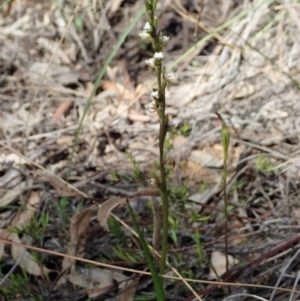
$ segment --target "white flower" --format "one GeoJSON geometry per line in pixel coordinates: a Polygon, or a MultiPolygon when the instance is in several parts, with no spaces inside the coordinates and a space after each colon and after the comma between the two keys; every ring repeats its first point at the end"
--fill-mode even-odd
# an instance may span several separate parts
{"type": "Polygon", "coordinates": [[[154,68],[155,68],[155,62],[154,58],[150,58],[150,59],[145,60],[145,62],[149,67],[154,68]]]}
{"type": "Polygon", "coordinates": [[[143,32],[139,33],[139,35],[141,38],[142,39],[146,41],[151,41],[151,35],[146,31],[141,31],[143,32]]]}
{"type": "Polygon", "coordinates": [[[157,187],[159,183],[159,180],[152,178],[151,178],[147,181],[149,181],[151,186],[153,187],[157,187]]]}
{"type": "Polygon", "coordinates": [[[144,31],[148,33],[150,33],[152,28],[151,29],[151,24],[147,21],[144,26],[143,28],[143,32],[144,31]]]}
{"type": "Polygon", "coordinates": [[[151,92],[151,96],[155,99],[158,99],[159,97],[159,91],[158,90],[154,90],[151,92]]]}
{"type": "Polygon", "coordinates": [[[165,46],[169,41],[170,37],[161,35],[160,37],[159,35],[159,43],[163,46],[165,46]]]}
{"type": "Polygon", "coordinates": [[[152,101],[145,106],[147,110],[151,113],[153,113],[157,111],[157,106],[155,102],[156,101],[152,101]]]}
{"type": "Polygon", "coordinates": [[[170,73],[166,75],[165,80],[168,83],[166,84],[173,85],[177,85],[179,81],[178,79],[178,75],[175,73],[170,73]]]}
{"type": "Polygon", "coordinates": [[[154,56],[154,60],[157,61],[161,61],[163,58],[163,53],[161,52],[155,52],[154,56]]]}

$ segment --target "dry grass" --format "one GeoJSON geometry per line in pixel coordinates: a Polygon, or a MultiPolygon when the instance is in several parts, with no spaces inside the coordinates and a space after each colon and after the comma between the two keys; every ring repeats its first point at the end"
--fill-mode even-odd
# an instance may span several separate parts
{"type": "MultiPolygon", "coordinates": [[[[298,195],[300,174],[297,164],[283,173],[273,167],[289,165],[298,160],[299,152],[300,81],[299,30],[300,7],[296,1],[256,1],[252,2],[210,1],[201,6],[202,1],[168,1],[161,8],[164,12],[160,26],[172,38],[167,50],[166,60],[180,76],[181,84],[168,91],[168,110],[175,125],[175,135],[168,138],[173,147],[170,152],[177,164],[172,182],[173,187],[188,186],[188,192],[185,200],[181,190],[175,195],[171,210],[180,222],[176,231],[179,242],[170,244],[170,261],[185,278],[208,280],[210,257],[213,251],[224,251],[222,188],[220,184],[222,173],[222,155],[220,125],[214,112],[219,111],[231,129],[231,146],[229,195],[231,204],[229,242],[230,254],[243,265],[250,262],[246,269],[236,266],[224,281],[245,283],[231,287],[231,301],[238,292],[256,295],[269,300],[299,300],[298,268],[299,264],[299,206],[298,195]],[[196,229],[200,232],[203,257],[199,258],[193,238],[196,229]],[[199,223],[191,221],[191,212],[198,212],[202,217],[210,216],[208,221],[199,223]],[[178,264],[177,253],[183,255],[182,264],[178,264]],[[286,288],[292,291],[280,291],[275,288],[286,288]],[[258,285],[270,286],[274,288],[263,288],[258,285]]],[[[140,1],[124,1],[120,7],[119,2],[110,0],[104,3],[97,1],[66,2],[61,8],[57,2],[13,1],[2,7],[0,22],[0,161],[0,206],[0,228],[5,229],[14,226],[20,215],[20,206],[28,207],[33,193],[38,193],[38,203],[33,206],[34,214],[22,218],[25,226],[35,215],[37,223],[41,225],[41,217],[49,212],[49,222],[40,240],[35,234],[30,241],[26,235],[20,236],[22,243],[64,254],[68,252],[70,224],[73,215],[90,204],[90,200],[77,196],[64,198],[37,176],[36,171],[41,166],[66,181],[74,137],[96,77],[121,34],[144,4],[140,1]]],[[[144,20],[140,20],[119,50],[97,90],[83,123],[68,180],[87,196],[100,202],[115,196],[127,196],[144,186],[136,181],[128,153],[138,162],[143,176],[146,181],[157,157],[157,117],[146,110],[153,78],[142,62],[151,54],[137,37],[144,20]]],[[[109,263],[116,266],[138,270],[145,268],[138,242],[127,229],[124,236],[106,233],[92,218],[82,247],[77,250],[75,255],[90,260],[109,263]],[[117,244],[136,259],[136,263],[116,255],[114,248],[117,244]]],[[[48,280],[43,271],[27,280],[32,291],[46,300],[80,300],[91,293],[91,289],[70,280],[70,270],[61,276],[63,259],[56,255],[39,253],[42,265],[51,271],[48,280]]],[[[6,247],[0,267],[3,276],[20,275],[20,261],[6,247]]],[[[152,290],[149,277],[127,272],[135,290],[128,299],[152,290]]],[[[167,299],[188,300],[193,295],[180,281],[169,281],[167,299]]],[[[139,197],[135,205],[140,224],[149,231],[152,220],[146,205],[147,198],[139,197]]],[[[224,290],[215,288],[211,291],[208,284],[192,284],[197,293],[205,292],[203,300],[225,300],[224,290]]],[[[106,290],[100,289],[102,298],[121,296],[115,286],[107,283],[106,290]]],[[[33,300],[32,294],[20,292],[8,300],[33,300]]],[[[130,227],[131,223],[124,210],[119,210],[116,215],[130,227]]],[[[113,277],[119,281],[119,291],[123,290],[121,273],[113,277]]],[[[239,296],[237,300],[255,300],[253,296],[239,296]]],[[[12,278],[0,284],[9,287],[12,278]]],[[[1,231],[0,236],[5,239],[7,232],[1,231]]]]}

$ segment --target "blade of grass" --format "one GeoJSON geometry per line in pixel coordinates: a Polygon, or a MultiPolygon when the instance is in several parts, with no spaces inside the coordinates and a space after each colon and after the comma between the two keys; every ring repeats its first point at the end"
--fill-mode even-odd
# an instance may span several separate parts
{"type": "Polygon", "coordinates": [[[145,240],[137,222],[134,216],[134,214],[128,201],[127,199],[127,205],[131,219],[133,223],[135,229],[139,237],[140,242],[146,257],[147,263],[153,280],[154,288],[156,293],[156,297],[158,301],[164,301],[165,299],[162,281],[155,267],[153,257],[152,257],[148,246],[145,240]]]}
{"type": "Polygon", "coordinates": [[[223,164],[223,178],[224,188],[223,186],[224,192],[224,208],[225,228],[225,244],[226,264],[226,272],[227,274],[229,269],[228,254],[228,209],[227,188],[227,178],[228,172],[227,167],[228,153],[230,142],[230,136],[227,125],[222,117],[219,113],[216,113],[221,122],[222,126],[222,141],[224,157],[223,164]]]}
{"type": "Polygon", "coordinates": [[[70,174],[72,166],[72,163],[75,151],[76,146],[78,142],[79,136],[82,126],[85,117],[91,104],[93,96],[94,96],[99,85],[106,71],[106,69],[109,65],[126,38],[131,31],[142,16],[145,12],[145,8],[143,5],[143,8],[137,13],[135,17],[129,25],[122,34],[108,57],[99,73],[95,82],[93,86],[93,88],[85,106],[82,117],[81,117],[78,128],[76,132],[75,138],[73,143],[71,157],[69,162],[67,179],[69,179],[70,174]]]}

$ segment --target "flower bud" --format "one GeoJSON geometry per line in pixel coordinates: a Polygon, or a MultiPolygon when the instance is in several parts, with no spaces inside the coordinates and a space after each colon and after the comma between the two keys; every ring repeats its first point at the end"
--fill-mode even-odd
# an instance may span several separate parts
{"type": "Polygon", "coordinates": [[[143,32],[144,31],[148,33],[150,33],[152,29],[151,24],[147,21],[144,26],[143,28],[143,32]]]}
{"type": "Polygon", "coordinates": [[[155,62],[154,58],[150,58],[150,59],[145,60],[145,62],[149,67],[154,68],[155,68],[155,62]]]}
{"type": "Polygon", "coordinates": [[[151,37],[152,38],[150,34],[146,31],[141,31],[143,32],[139,33],[139,37],[140,36],[142,40],[149,41],[151,41],[151,37]]]}
{"type": "Polygon", "coordinates": [[[147,110],[151,113],[153,113],[157,111],[157,107],[158,108],[156,103],[154,102],[156,101],[152,101],[145,106],[147,110]]]}
{"type": "Polygon", "coordinates": [[[161,35],[159,37],[159,43],[163,46],[165,46],[169,41],[170,37],[161,35]]]}
{"type": "Polygon", "coordinates": [[[149,181],[151,186],[154,187],[158,187],[159,183],[159,180],[154,178],[149,178],[151,179],[147,181],[149,181]]]}
{"type": "Polygon", "coordinates": [[[163,53],[161,52],[155,52],[154,55],[154,60],[157,61],[162,61],[163,57],[163,53]]]}
{"type": "Polygon", "coordinates": [[[170,73],[166,75],[164,79],[165,79],[166,83],[170,85],[177,85],[179,83],[178,76],[176,73],[170,73]]]}
{"type": "Polygon", "coordinates": [[[154,90],[151,92],[151,96],[155,99],[158,99],[159,97],[159,91],[157,90],[152,89],[154,90]]]}

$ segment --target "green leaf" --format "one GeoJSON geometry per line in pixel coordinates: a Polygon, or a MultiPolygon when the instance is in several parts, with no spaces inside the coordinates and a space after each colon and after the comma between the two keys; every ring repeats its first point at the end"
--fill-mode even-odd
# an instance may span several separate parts
{"type": "Polygon", "coordinates": [[[150,270],[154,285],[154,287],[156,294],[156,299],[159,301],[165,301],[163,286],[160,276],[159,276],[154,264],[154,261],[152,257],[148,246],[145,240],[137,222],[135,218],[134,214],[128,201],[127,199],[127,205],[131,219],[133,223],[135,230],[138,234],[141,245],[145,254],[149,270],[150,270]]]}
{"type": "Polygon", "coordinates": [[[79,16],[78,16],[74,18],[74,24],[77,31],[81,31],[83,27],[83,21],[81,17],[79,16]]]}
{"type": "Polygon", "coordinates": [[[41,216],[41,225],[43,229],[44,230],[45,230],[48,224],[49,220],[49,214],[47,211],[46,213],[42,213],[41,216]]]}
{"type": "Polygon", "coordinates": [[[228,153],[230,142],[230,136],[227,125],[222,117],[218,112],[217,115],[219,118],[222,124],[222,142],[224,153],[224,162],[227,162],[228,153]]]}
{"type": "Polygon", "coordinates": [[[60,206],[65,208],[66,207],[70,204],[69,200],[65,197],[62,197],[60,200],[60,206]]]}

